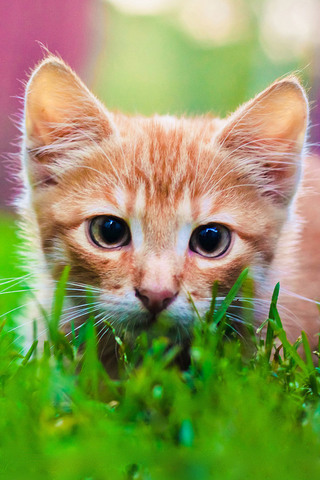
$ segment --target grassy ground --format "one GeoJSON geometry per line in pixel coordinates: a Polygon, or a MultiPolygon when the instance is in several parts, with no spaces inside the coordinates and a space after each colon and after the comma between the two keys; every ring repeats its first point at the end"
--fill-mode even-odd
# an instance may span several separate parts
{"type": "MultiPolygon", "coordinates": [[[[50,335],[43,354],[37,352],[36,343],[26,357],[21,357],[15,331],[9,332],[13,314],[0,317],[0,453],[0,479],[94,480],[121,479],[162,480],[257,479],[261,478],[299,480],[320,477],[320,404],[319,400],[320,376],[310,359],[311,355],[305,340],[306,362],[302,361],[286,340],[276,308],[276,291],[270,309],[266,346],[259,338],[251,354],[246,354],[237,339],[223,340],[227,326],[224,317],[225,310],[238,289],[244,288],[240,281],[223,306],[212,309],[211,315],[198,321],[195,327],[190,368],[183,373],[174,366],[175,349],[169,348],[164,330],[162,335],[141,335],[133,352],[119,340],[119,352],[122,368],[121,380],[113,381],[107,377],[97,359],[95,333],[92,321],[88,322],[81,335],[85,345],[84,355],[79,354],[80,339],[73,338],[71,344],[67,343],[55,325],[63,295],[63,283],[57,294],[54,309],[56,313],[50,323],[50,335]],[[280,356],[269,355],[275,334],[279,336],[285,347],[280,356]]],[[[15,235],[11,219],[5,218],[1,223],[5,232],[10,232],[11,236],[1,248],[1,275],[13,276],[17,273],[13,268],[15,235]]],[[[20,299],[18,295],[13,302],[9,294],[2,295],[1,315],[7,307],[20,299]]],[[[248,328],[246,344],[252,341],[252,330],[248,328]]]]}
{"type": "MultiPolygon", "coordinates": [[[[11,279],[22,275],[23,273],[19,266],[21,262],[17,253],[19,241],[17,231],[18,233],[18,228],[14,218],[10,214],[0,211],[0,285],[3,279],[11,279]]],[[[20,295],[10,294],[4,295],[0,294],[0,314],[6,312],[19,305],[20,295]]],[[[1,290],[5,289],[5,285],[1,286],[1,290]]]]}

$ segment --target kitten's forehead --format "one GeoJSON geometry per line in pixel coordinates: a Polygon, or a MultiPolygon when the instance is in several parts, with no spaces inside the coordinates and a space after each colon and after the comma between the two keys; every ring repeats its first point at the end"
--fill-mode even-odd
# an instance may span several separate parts
{"type": "Polygon", "coordinates": [[[117,208],[130,218],[141,221],[141,224],[152,225],[153,230],[160,228],[163,224],[167,230],[170,226],[178,230],[182,226],[200,224],[215,222],[230,224],[236,224],[236,213],[234,213],[235,208],[230,202],[228,206],[218,195],[211,195],[205,194],[197,197],[193,196],[188,185],[184,186],[181,193],[177,196],[175,202],[170,201],[164,206],[159,204],[156,197],[147,198],[145,186],[142,182],[134,194],[116,189],[115,200],[117,200],[117,208]]]}
{"type": "Polygon", "coordinates": [[[102,192],[108,190],[108,199],[112,199],[112,204],[119,211],[118,215],[130,218],[139,218],[155,227],[165,218],[167,222],[173,221],[177,224],[194,221],[198,218],[207,218],[219,196],[213,187],[217,179],[224,175],[224,171],[219,175],[219,170],[224,170],[223,165],[214,144],[214,138],[221,126],[221,122],[211,118],[179,119],[169,116],[146,118],[131,118],[120,115],[118,119],[119,135],[111,147],[106,140],[103,146],[103,153],[99,152],[92,157],[97,174],[102,171],[104,178],[108,179],[106,187],[102,192]]]}
{"type": "Polygon", "coordinates": [[[179,119],[167,116],[161,117],[156,116],[150,119],[141,119],[140,122],[126,125],[126,131],[121,131],[120,140],[121,144],[116,157],[122,156],[122,168],[120,174],[125,180],[125,184],[137,192],[137,197],[141,200],[156,197],[158,203],[178,202],[182,196],[186,199],[200,190],[206,191],[205,178],[209,176],[218,160],[214,143],[214,139],[221,126],[220,122],[211,118],[179,119]],[[189,190],[186,195],[186,186],[189,190]]]}

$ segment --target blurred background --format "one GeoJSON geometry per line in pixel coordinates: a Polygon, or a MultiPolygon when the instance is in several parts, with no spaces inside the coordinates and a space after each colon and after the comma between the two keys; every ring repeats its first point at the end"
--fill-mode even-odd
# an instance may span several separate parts
{"type": "MultiPolygon", "coordinates": [[[[13,250],[9,248],[15,241],[15,229],[12,225],[12,203],[17,190],[12,172],[18,163],[19,133],[16,124],[21,120],[24,85],[32,67],[44,56],[42,45],[65,59],[110,109],[118,109],[128,112],[186,114],[195,114],[210,111],[219,115],[225,115],[237,106],[264,88],[278,77],[293,71],[298,72],[309,92],[312,108],[313,127],[310,132],[315,151],[319,135],[320,112],[319,108],[320,42],[320,0],[46,0],[33,0],[29,3],[22,0],[1,0],[0,5],[0,155],[0,257],[13,250]]],[[[1,264],[0,277],[12,276],[14,255],[10,253],[5,264],[1,264]]]]}

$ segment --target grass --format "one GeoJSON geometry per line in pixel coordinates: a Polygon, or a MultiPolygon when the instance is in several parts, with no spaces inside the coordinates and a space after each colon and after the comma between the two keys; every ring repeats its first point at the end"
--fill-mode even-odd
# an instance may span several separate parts
{"type": "MultiPolygon", "coordinates": [[[[17,231],[17,227],[14,222],[12,215],[9,214],[0,210],[0,286],[1,284],[1,279],[15,278],[23,274],[22,268],[19,268],[20,260],[17,253],[17,246],[19,242],[17,231]]],[[[6,295],[0,295],[0,314],[8,311],[17,306],[21,300],[19,296],[10,294],[6,295]]],[[[3,290],[2,286],[1,290],[3,290]]]]}
{"type": "Polygon", "coordinates": [[[26,356],[22,357],[15,332],[6,326],[13,321],[10,314],[1,324],[0,348],[0,479],[79,480],[129,479],[158,480],[255,479],[259,478],[299,480],[320,477],[320,448],[320,370],[314,367],[308,341],[303,333],[302,340],[306,360],[302,360],[296,351],[298,344],[293,346],[287,341],[277,309],[278,286],[276,286],[264,328],[268,331],[265,342],[248,326],[242,342],[228,328],[225,313],[238,292],[251,290],[244,271],[220,307],[214,303],[218,288],[214,284],[212,305],[207,315],[197,320],[194,327],[190,367],[185,371],[178,370],[174,362],[178,348],[170,346],[165,330],[145,333],[139,337],[133,350],[119,340],[121,371],[120,379],[116,381],[108,377],[97,358],[94,319],[89,319],[79,336],[68,342],[58,328],[68,271],[66,270],[57,290],[49,322],[49,338],[42,353],[38,352],[36,341],[26,356]],[[275,337],[280,339],[284,349],[274,351],[275,337]]]}

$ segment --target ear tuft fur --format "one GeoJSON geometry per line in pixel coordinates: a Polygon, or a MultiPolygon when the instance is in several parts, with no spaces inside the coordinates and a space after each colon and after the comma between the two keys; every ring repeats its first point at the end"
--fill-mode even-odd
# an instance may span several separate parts
{"type": "Polygon", "coordinates": [[[304,90],[296,77],[290,76],[276,82],[252,100],[242,106],[232,115],[227,119],[224,127],[217,138],[218,148],[226,153],[228,158],[233,158],[244,176],[248,176],[256,182],[264,194],[270,196],[278,201],[288,203],[294,193],[299,176],[302,152],[304,147],[309,113],[307,97],[304,90]]]}
{"type": "Polygon", "coordinates": [[[83,140],[91,138],[96,141],[109,135],[112,131],[111,123],[107,113],[102,105],[87,88],[69,66],[56,56],[49,55],[34,70],[27,85],[25,97],[25,134],[27,146],[31,148],[49,145],[73,134],[77,134],[77,140],[83,133],[83,140]]]}

